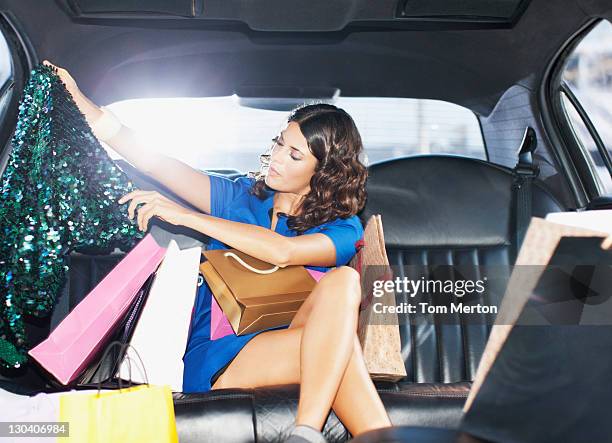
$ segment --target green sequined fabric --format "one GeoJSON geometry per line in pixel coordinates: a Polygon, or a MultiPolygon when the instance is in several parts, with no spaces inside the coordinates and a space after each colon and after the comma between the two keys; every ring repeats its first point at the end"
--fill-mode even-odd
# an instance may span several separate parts
{"type": "Polygon", "coordinates": [[[32,71],[20,104],[18,120],[12,140],[12,149],[6,169],[2,177],[2,193],[0,199],[0,364],[3,368],[18,368],[27,361],[28,344],[24,323],[27,316],[44,317],[50,315],[67,276],[66,256],[74,249],[88,247],[131,249],[144,234],[139,231],[136,223],[127,217],[127,204],[119,205],[117,199],[135,189],[126,176],[114,163],[92,133],[86,121],[53,68],[40,65],[32,71]]]}

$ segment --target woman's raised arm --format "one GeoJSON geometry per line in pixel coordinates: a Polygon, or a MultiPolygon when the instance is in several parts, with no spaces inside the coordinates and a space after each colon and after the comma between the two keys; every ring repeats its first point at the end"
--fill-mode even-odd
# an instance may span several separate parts
{"type": "MultiPolygon", "coordinates": [[[[180,161],[147,149],[130,128],[122,125],[119,131],[112,137],[103,141],[124,158],[137,169],[153,178],[183,199],[205,213],[210,213],[210,181],[208,175],[191,167],[180,161]]],[[[103,110],[94,103],[80,91],[75,81],[65,69],[57,67],[45,60],[44,64],[56,68],[58,75],[65,85],[68,91],[92,128],[95,128],[95,124],[104,114],[103,110]]]]}
{"type": "Polygon", "coordinates": [[[180,161],[149,150],[143,146],[130,128],[122,126],[119,132],[105,143],[121,155],[136,168],[159,182],[180,197],[205,213],[210,213],[210,180],[207,174],[197,170],[180,161]]]}

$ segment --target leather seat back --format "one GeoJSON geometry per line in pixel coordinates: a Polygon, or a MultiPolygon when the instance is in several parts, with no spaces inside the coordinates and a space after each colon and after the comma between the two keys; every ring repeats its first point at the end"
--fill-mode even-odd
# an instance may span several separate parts
{"type": "MultiPolygon", "coordinates": [[[[480,265],[502,265],[508,272],[515,259],[512,245],[513,213],[512,170],[483,161],[450,155],[429,155],[396,159],[372,165],[369,169],[368,188],[368,201],[361,215],[364,221],[372,214],[381,213],[389,262],[404,278],[402,266],[421,265],[427,269],[439,265],[460,265],[473,268],[476,274],[480,265]]],[[[406,382],[449,382],[472,381],[489,334],[492,318],[477,324],[463,324],[460,317],[452,324],[440,324],[435,315],[423,314],[426,318],[420,323],[400,320],[402,352],[407,373],[406,382]]],[[[561,205],[536,181],[533,187],[533,216],[544,217],[547,213],[562,211],[561,205]]],[[[406,294],[398,294],[397,303],[408,302],[406,294]]],[[[497,288],[493,293],[504,293],[497,288]]],[[[484,305],[492,302],[482,299],[484,305]]]]}

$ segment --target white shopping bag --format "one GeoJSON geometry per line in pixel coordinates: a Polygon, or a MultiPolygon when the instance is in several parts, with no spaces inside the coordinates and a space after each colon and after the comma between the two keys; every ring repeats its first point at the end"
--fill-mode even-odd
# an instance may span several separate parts
{"type": "MultiPolygon", "coordinates": [[[[54,393],[40,393],[31,396],[12,393],[0,388],[0,419],[4,422],[15,422],[14,436],[5,435],[10,429],[6,424],[0,437],[0,443],[12,443],[43,442],[55,443],[58,439],[57,435],[50,434],[43,436],[35,433],[30,436],[19,435],[16,431],[18,429],[26,431],[28,426],[37,427],[43,424],[51,426],[57,425],[58,432],[69,432],[69,426],[63,429],[58,421],[60,417],[60,397],[64,395],[85,395],[99,392],[95,389],[81,390],[73,390],[54,393]]],[[[106,388],[99,391],[107,392],[106,388]]]]}
{"type": "MultiPolygon", "coordinates": [[[[164,258],[158,269],[139,319],[136,325],[130,343],[141,357],[150,384],[159,385],[170,385],[175,392],[182,392],[183,364],[182,358],[186,348],[192,311],[194,305],[201,252],[201,246],[180,250],[175,241],[171,240],[164,258]]],[[[146,379],[140,368],[137,357],[128,349],[117,375],[126,380],[130,379],[129,360],[131,360],[131,381],[145,383],[146,379]]]]}

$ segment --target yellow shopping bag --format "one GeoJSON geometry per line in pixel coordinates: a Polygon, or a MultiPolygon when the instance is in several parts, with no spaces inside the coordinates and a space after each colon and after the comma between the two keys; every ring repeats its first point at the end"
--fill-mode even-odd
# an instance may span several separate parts
{"type": "Polygon", "coordinates": [[[69,394],[60,397],[60,422],[69,422],[69,437],[59,437],[57,442],[84,443],[118,443],[122,442],[139,443],[178,443],[171,389],[167,386],[140,385],[115,391],[90,394],[69,394]]]}
{"type": "Polygon", "coordinates": [[[160,386],[145,384],[111,391],[92,393],[72,393],[60,397],[60,422],[69,422],[69,437],[58,437],[57,442],[87,443],[178,443],[171,387],[167,385],[160,386]]]}

